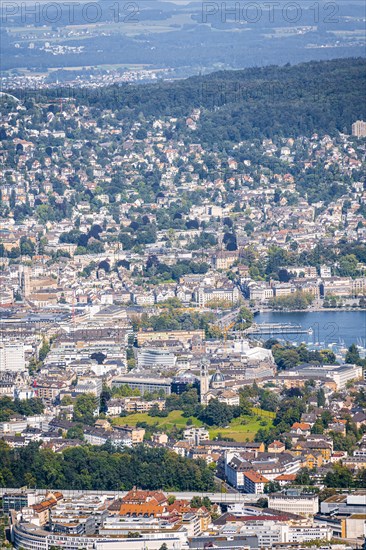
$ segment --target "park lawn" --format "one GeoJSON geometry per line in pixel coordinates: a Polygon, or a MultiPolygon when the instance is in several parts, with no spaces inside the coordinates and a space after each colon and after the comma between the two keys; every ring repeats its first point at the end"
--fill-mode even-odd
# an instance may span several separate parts
{"type": "Polygon", "coordinates": [[[262,419],[258,420],[257,417],[241,416],[241,417],[233,419],[227,428],[214,428],[209,430],[210,435],[210,439],[215,439],[220,434],[225,437],[229,437],[238,442],[244,442],[247,440],[252,441],[255,435],[260,428],[272,427],[272,419],[262,419]],[[262,420],[267,422],[266,426],[261,425],[262,420]],[[245,424],[241,423],[245,420],[245,424]]]}
{"type": "MultiPolygon", "coordinates": [[[[187,422],[189,419],[182,416],[182,411],[178,410],[171,411],[167,417],[152,417],[147,414],[149,413],[136,413],[121,417],[114,418],[112,422],[115,425],[124,425],[126,424],[135,426],[139,422],[145,422],[150,425],[157,425],[158,428],[169,432],[175,425],[179,428],[186,427],[187,422]]],[[[202,422],[195,417],[191,417],[192,425],[199,427],[202,426],[202,422]]]]}
{"type": "MultiPolygon", "coordinates": [[[[213,428],[209,429],[210,439],[213,440],[220,434],[225,437],[229,437],[239,442],[245,442],[247,439],[252,441],[255,435],[260,428],[272,427],[272,419],[247,416],[242,416],[232,420],[228,428],[213,428]],[[261,426],[260,422],[263,420],[267,422],[267,426],[261,426]],[[243,420],[246,422],[244,425],[243,420]]],[[[169,433],[173,427],[186,428],[188,418],[183,417],[181,410],[176,410],[169,413],[168,417],[151,417],[146,413],[139,413],[131,414],[125,417],[119,417],[113,418],[112,423],[115,425],[124,425],[126,424],[135,426],[139,422],[145,422],[150,425],[156,425],[158,429],[163,430],[169,433]]],[[[195,417],[191,417],[192,425],[198,427],[204,424],[195,417]]]]}

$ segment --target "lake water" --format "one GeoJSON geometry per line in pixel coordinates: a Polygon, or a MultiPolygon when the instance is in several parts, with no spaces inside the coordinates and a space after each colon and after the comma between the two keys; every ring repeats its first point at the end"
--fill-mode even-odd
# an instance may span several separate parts
{"type": "MultiPolygon", "coordinates": [[[[305,329],[312,329],[312,334],[273,334],[273,337],[298,343],[303,342],[309,343],[340,344],[344,344],[348,347],[353,343],[366,347],[366,311],[339,311],[312,312],[271,312],[261,313],[255,316],[255,323],[276,323],[298,325],[305,329]]],[[[263,338],[269,338],[269,335],[263,338]]]]}

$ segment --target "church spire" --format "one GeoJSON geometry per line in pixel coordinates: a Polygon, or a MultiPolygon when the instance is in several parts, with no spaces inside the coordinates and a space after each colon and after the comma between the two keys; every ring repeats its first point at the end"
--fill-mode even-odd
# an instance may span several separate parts
{"type": "Polygon", "coordinates": [[[202,403],[206,403],[206,398],[209,388],[209,382],[208,361],[206,360],[202,360],[200,367],[200,402],[202,403]]]}

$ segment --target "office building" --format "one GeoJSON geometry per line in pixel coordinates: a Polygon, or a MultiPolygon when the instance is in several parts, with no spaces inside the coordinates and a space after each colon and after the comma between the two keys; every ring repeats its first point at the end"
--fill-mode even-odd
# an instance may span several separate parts
{"type": "Polygon", "coordinates": [[[313,516],[318,512],[319,504],[318,494],[299,494],[296,492],[288,492],[287,494],[279,493],[273,493],[268,496],[268,507],[272,509],[279,510],[284,512],[307,516],[313,516]]]}

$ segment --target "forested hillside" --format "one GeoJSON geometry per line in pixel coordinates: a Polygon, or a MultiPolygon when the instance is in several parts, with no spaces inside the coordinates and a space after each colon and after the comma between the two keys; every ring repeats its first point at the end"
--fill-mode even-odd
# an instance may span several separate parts
{"type": "Polygon", "coordinates": [[[97,490],[129,490],[135,485],[145,489],[166,489],[207,491],[214,489],[213,473],[203,461],[186,459],[164,449],[151,449],[140,447],[133,449],[117,449],[108,445],[101,447],[85,446],[67,449],[62,453],[53,453],[52,451],[39,449],[39,444],[31,443],[26,447],[14,450],[1,441],[0,446],[0,476],[1,486],[18,487],[26,485],[30,487],[47,488],[97,490]]]}
{"type": "MultiPolygon", "coordinates": [[[[366,118],[366,60],[351,58],[328,61],[311,62],[294,66],[255,68],[238,71],[225,71],[174,82],[162,82],[157,84],[112,86],[102,89],[62,89],[37,92],[37,96],[45,94],[45,99],[56,96],[71,96],[79,99],[82,104],[119,111],[121,117],[133,120],[139,114],[146,117],[173,116],[189,116],[193,108],[202,108],[202,114],[194,134],[198,142],[207,145],[265,137],[310,135],[314,132],[332,134],[340,131],[350,133],[352,123],[358,119],[366,118]]],[[[183,124],[181,132],[190,131],[183,124]]],[[[36,92],[26,92],[28,98],[36,92]]]]}

